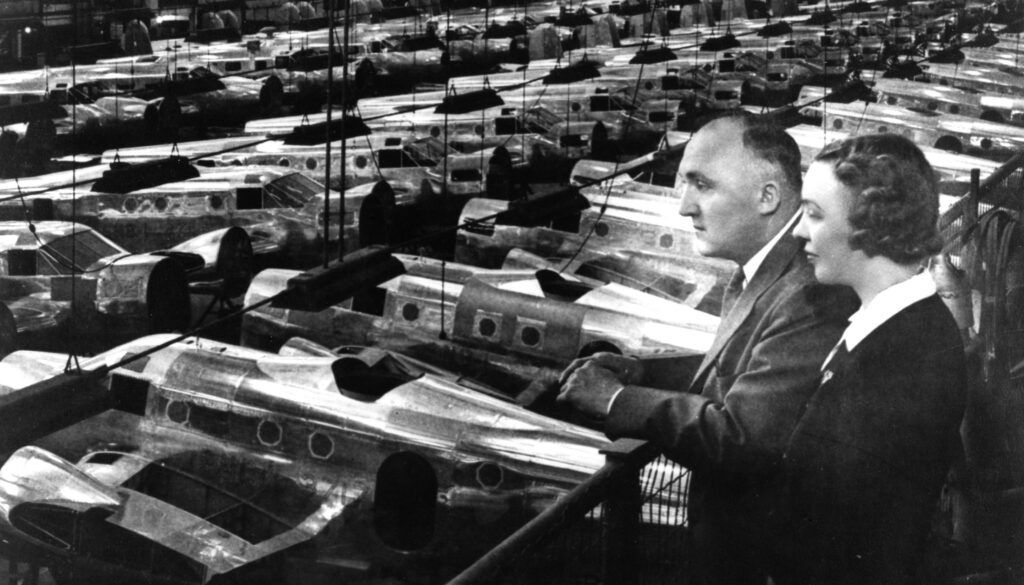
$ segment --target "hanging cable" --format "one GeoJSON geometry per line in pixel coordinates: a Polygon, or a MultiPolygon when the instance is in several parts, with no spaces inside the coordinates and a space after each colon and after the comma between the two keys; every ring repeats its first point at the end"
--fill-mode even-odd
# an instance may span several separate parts
{"type": "MultiPolygon", "coordinates": [[[[203,332],[222,325],[255,310],[268,305],[284,297],[291,292],[291,287],[252,304],[242,307],[224,316],[202,325],[196,327],[171,339],[124,358],[113,364],[98,368],[103,372],[108,372],[115,369],[126,366],[174,344],[197,336],[203,332]]],[[[383,252],[392,253],[415,244],[433,239],[439,235],[454,230],[483,225],[501,216],[505,212],[500,212],[464,222],[455,226],[444,228],[410,240],[383,248],[383,252]]],[[[611,179],[625,171],[620,171],[589,182],[585,186],[596,184],[602,181],[611,179]]]]}
{"type": "MultiPolygon", "coordinates": [[[[75,334],[76,310],[76,287],[77,283],[75,265],[74,261],[77,256],[76,224],[72,222],[71,231],[72,242],[71,253],[72,259],[70,269],[70,286],[71,292],[70,315],[68,321],[68,356],[64,369],[65,373],[74,370],[80,374],[81,370],[74,344],[77,338],[75,334]]],[[[77,122],[78,104],[72,104],[72,144],[77,137],[77,122]]],[[[78,47],[78,10],[76,9],[73,14],[74,44],[78,47]]],[[[77,86],[77,58],[73,53],[72,58],[72,87],[77,86]]],[[[72,186],[72,217],[77,217],[77,190],[72,186]]],[[[76,183],[77,164],[72,169],[72,183],[76,183]]],[[[36,230],[31,229],[33,236],[36,230]]]]}

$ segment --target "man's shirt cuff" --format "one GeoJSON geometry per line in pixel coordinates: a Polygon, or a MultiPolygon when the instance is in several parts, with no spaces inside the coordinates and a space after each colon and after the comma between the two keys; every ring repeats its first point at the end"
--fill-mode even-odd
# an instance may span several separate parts
{"type": "Polygon", "coordinates": [[[627,387],[624,385],[620,385],[620,387],[615,391],[610,399],[609,399],[605,414],[607,417],[610,413],[615,401],[622,392],[627,387]]]}

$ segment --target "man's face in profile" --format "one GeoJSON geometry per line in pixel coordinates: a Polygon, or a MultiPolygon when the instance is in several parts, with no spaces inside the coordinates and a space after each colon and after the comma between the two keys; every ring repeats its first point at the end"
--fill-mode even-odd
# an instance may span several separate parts
{"type": "Polygon", "coordinates": [[[724,119],[711,122],[695,134],[687,146],[679,168],[676,186],[682,197],[680,214],[691,218],[695,232],[695,248],[701,255],[729,259],[742,264],[764,243],[751,242],[757,238],[761,228],[757,208],[764,168],[742,144],[743,125],[735,120],[724,119]]]}

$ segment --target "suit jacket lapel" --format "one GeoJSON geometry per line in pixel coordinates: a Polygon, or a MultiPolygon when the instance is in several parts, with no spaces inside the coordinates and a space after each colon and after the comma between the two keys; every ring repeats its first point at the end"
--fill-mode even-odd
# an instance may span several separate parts
{"type": "Polygon", "coordinates": [[[801,242],[790,233],[783,236],[766,257],[764,261],[738,298],[730,313],[724,316],[720,324],[711,348],[707,352],[690,385],[690,391],[699,393],[710,368],[729,341],[751,312],[757,299],[765,293],[767,289],[783,275],[795,256],[802,250],[801,242]]]}

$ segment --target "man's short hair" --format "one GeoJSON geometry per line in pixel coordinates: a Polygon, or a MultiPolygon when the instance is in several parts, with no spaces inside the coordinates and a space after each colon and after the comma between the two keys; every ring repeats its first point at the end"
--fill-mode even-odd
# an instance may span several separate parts
{"type": "Polygon", "coordinates": [[[755,114],[744,110],[729,110],[708,119],[702,126],[722,120],[730,120],[740,125],[742,129],[742,145],[760,159],[765,161],[779,172],[784,189],[798,197],[802,187],[801,153],[796,141],[786,132],[784,128],[768,116],[755,114]]]}
{"type": "Polygon", "coordinates": [[[922,152],[913,142],[899,135],[885,133],[859,136],[830,144],[818,154],[815,160],[830,163],[839,182],[850,189],[854,196],[848,218],[853,230],[850,240],[851,248],[863,250],[868,256],[882,255],[902,265],[919,262],[942,249],[937,227],[939,198],[935,173],[922,152]]]}

